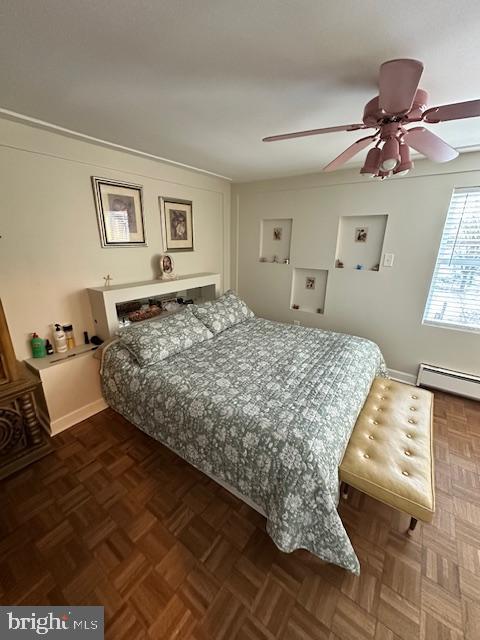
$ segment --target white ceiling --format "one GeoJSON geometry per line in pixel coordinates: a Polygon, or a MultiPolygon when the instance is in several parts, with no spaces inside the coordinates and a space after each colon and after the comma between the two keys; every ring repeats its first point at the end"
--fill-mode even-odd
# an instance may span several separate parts
{"type": "MultiPolygon", "coordinates": [[[[237,181],[317,171],[359,136],[353,132],[267,144],[260,142],[263,135],[360,121],[364,104],[376,93],[377,68],[382,61],[397,57],[416,57],[426,64],[421,86],[430,92],[431,105],[480,98],[480,58],[478,51],[480,28],[480,3],[476,0],[393,0],[95,0],[0,0],[0,106],[96,137],[232,177],[237,181]]],[[[480,118],[430,126],[450,144],[461,147],[480,144],[480,118]]]]}

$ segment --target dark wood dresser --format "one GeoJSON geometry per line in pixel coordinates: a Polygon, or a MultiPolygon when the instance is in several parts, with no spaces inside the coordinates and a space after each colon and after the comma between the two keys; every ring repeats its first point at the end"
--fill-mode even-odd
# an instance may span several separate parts
{"type": "Polygon", "coordinates": [[[0,300],[0,479],[9,475],[51,452],[52,448],[49,437],[40,424],[35,403],[34,392],[41,383],[35,376],[16,360],[2,305],[0,300]]]}

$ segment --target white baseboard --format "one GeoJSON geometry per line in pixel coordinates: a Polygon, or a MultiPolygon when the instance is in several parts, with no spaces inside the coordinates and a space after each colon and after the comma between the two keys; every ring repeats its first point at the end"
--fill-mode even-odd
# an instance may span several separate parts
{"type": "Polygon", "coordinates": [[[104,399],[101,398],[72,412],[50,423],[50,435],[53,436],[92,416],[93,415],[107,408],[108,406],[104,399]]]}
{"type": "Polygon", "coordinates": [[[388,373],[390,377],[394,380],[402,382],[413,385],[416,385],[416,381],[417,379],[416,375],[392,369],[388,369],[388,373]]]}

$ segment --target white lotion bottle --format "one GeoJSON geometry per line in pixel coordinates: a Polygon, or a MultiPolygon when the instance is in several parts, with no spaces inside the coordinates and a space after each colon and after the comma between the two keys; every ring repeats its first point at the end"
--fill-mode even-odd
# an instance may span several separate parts
{"type": "Polygon", "coordinates": [[[58,353],[63,353],[67,351],[67,342],[65,334],[60,324],[55,324],[55,329],[53,333],[53,337],[55,346],[55,351],[58,353]]]}

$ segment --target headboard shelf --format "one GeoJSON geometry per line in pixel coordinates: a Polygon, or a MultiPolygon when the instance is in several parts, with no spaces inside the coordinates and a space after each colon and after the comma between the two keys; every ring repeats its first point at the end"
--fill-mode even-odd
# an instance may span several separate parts
{"type": "Polygon", "coordinates": [[[197,302],[213,299],[219,296],[221,292],[221,278],[219,273],[198,273],[196,274],[182,275],[170,280],[153,280],[91,288],[87,289],[90,302],[97,335],[104,340],[116,333],[119,327],[118,309],[117,305],[139,300],[158,298],[170,294],[183,295],[197,302]]]}
{"type": "Polygon", "coordinates": [[[167,280],[162,280],[158,279],[129,283],[90,288],[89,291],[97,291],[107,293],[115,291],[125,291],[133,289],[148,288],[148,292],[146,296],[142,295],[138,296],[136,291],[135,297],[147,297],[153,295],[160,295],[164,293],[169,293],[181,290],[203,286],[199,283],[205,280],[212,281],[212,279],[220,279],[220,274],[207,272],[176,276],[175,278],[167,280]],[[182,285],[179,288],[178,284],[182,285]],[[151,288],[153,287],[155,292],[151,288]]]}

